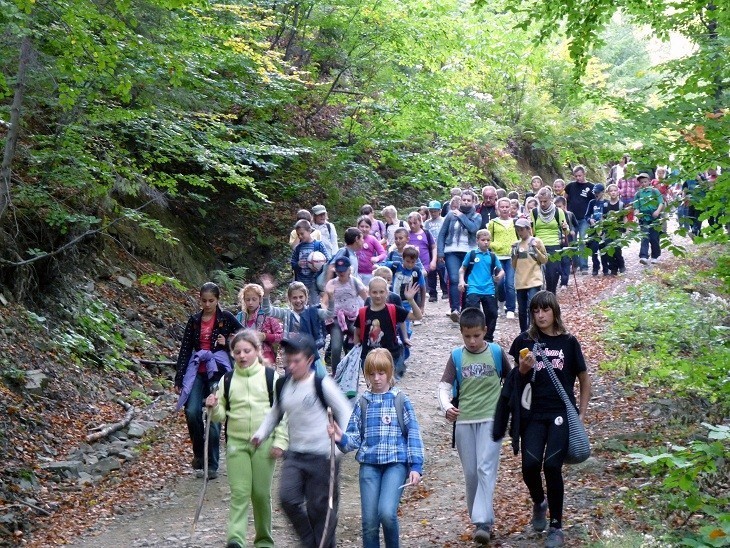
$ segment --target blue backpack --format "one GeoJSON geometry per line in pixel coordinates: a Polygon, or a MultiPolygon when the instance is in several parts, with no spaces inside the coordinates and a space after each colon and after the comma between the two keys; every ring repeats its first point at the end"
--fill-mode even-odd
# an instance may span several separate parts
{"type": "MultiPolygon", "coordinates": [[[[462,370],[461,365],[464,346],[460,346],[452,351],[452,360],[454,363],[456,371],[456,378],[452,386],[452,398],[451,402],[455,407],[459,408],[459,399],[460,387],[462,380],[462,370]]],[[[491,351],[496,370],[500,378],[500,382],[502,382],[502,349],[498,344],[491,342],[488,345],[491,351]]],[[[455,437],[456,421],[454,421],[452,431],[452,448],[455,448],[455,437]]]]}

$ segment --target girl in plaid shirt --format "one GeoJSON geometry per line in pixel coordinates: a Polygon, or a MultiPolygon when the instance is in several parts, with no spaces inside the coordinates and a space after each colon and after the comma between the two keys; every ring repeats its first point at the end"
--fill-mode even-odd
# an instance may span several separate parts
{"type": "Polygon", "coordinates": [[[399,530],[397,511],[404,486],[416,485],[421,481],[424,452],[419,426],[410,400],[403,393],[403,426],[399,424],[396,408],[396,397],[400,391],[395,385],[393,357],[387,349],[378,348],[369,351],[364,364],[364,371],[369,388],[362,397],[367,401],[365,417],[362,417],[361,400],[357,402],[345,432],[336,424],[328,429],[343,453],[357,449],[356,460],[361,463],[359,475],[363,539],[364,548],[379,547],[379,530],[381,523],[386,548],[399,547],[399,530]]]}

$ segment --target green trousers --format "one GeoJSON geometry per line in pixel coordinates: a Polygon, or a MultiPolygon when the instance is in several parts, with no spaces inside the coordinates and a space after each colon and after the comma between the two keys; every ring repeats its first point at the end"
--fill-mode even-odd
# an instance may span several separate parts
{"type": "Polygon", "coordinates": [[[258,548],[273,548],[272,525],[271,487],[276,460],[270,457],[272,442],[270,438],[257,449],[247,442],[229,441],[227,448],[227,473],[229,481],[231,496],[230,511],[227,538],[228,542],[234,541],[246,547],[249,506],[253,507],[254,523],[256,532],[254,546],[258,548]]]}

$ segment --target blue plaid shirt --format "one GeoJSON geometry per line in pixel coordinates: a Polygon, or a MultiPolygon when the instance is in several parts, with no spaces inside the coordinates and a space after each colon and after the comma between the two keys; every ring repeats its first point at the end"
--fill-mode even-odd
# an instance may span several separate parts
{"type": "Polygon", "coordinates": [[[407,463],[410,470],[422,474],[424,453],[420,430],[411,402],[407,397],[404,398],[403,421],[408,435],[405,439],[398,421],[395,406],[395,396],[400,389],[393,387],[387,393],[379,394],[366,391],[363,396],[368,400],[367,415],[364,426],[364,437],[361,415],[360,400],[358,399],[345,432],[338,446],[343,453],[357,449],[356,460],[361,463],[372,464],[407,463]]]}

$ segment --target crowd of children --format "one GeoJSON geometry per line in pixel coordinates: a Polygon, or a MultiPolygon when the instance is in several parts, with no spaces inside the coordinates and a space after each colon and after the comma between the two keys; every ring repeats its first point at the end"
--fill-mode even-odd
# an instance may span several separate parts
{"type": "Polygon", "coordinates": [[[653,182],[646,172],[626,180],[626,160],[622,159],[605,185],[587,182],[583,166],[576,166],[570,183],[557,178],[550,187],[534,176],[522,204],[519,194],[488,186],[481,190],[482,203],[473,190],[452,189],[449,201],[432,200],[400,220],[395,206],[384,207],[381,222],[370,204],[362,207],[355,226],[345,229],[342,247],[323,204],[299,211],[290,238],[293,279],[287,290],[288,307],[273,307],[270,296],[276,285],[272,276],[262,276],[261,284],[247,283],[238,294],[240,310],[236,316],[219,308],[219,288],[208,282],[200,290],[201,310],[189,318],[177,364],[175,387],[185,411],[194,455],[192,466],[200,476],[205,459],[209,478],[217,477],[220,423],[226,423],[226,450],[231,499],[227,547],[245,546],[248,509],[253,508],[256,546],[274,546],[271,530],[271,485],[276,458],[282,460],[279,500],[303,546],[336,546],[339,457],[330,469],[332,442],[344,453],[354,451],[359,464],[363,546],[379,546],[381,531],[386,546],[399,546],[397,509],[404,487],[421,482],[425,453],[414,406],[396,384],[405,374],[409,352],[427,303],[448,298],[451,319],[459,325],[463,344],[452,351],[438,386],[438,402],[446,419],[454,423],[454,440],[463,468],[467,510],[475,528],[474,541],[489,545],[496,520],[492,504],[502,437],[509,432],[515,452],[522,450],[522,475],[533,502],[532,528],[547,531],[546,546],[562,546],[563,481],[561,472],[567,444],[567,420],[548,368],[552,370],[584,418],[590,393],[590,383],[580,345],[563,325],[556,294],[568,284],[571,269],[586,275],[590,256],[593,275],[619,275],[626,270],[621,246],[627,223],[636,218],[641,234],[640,263],[656,263],[661,253],[659,241],[668,200],[659,170],[653,182]],[[349,401],[333,378],[344,355],[358,345],[367,391],[349,401]],[[507,352],[493,341],[498,319],[519,320],[520,333],[507,352]],[[212,418],[207,459],[203,457],[204,404],[212,418]],[[274,373],[281,346],[285,376],[274,373]],[[578,401],[572,396],[576,379],[580,387],[578,401]]]}

